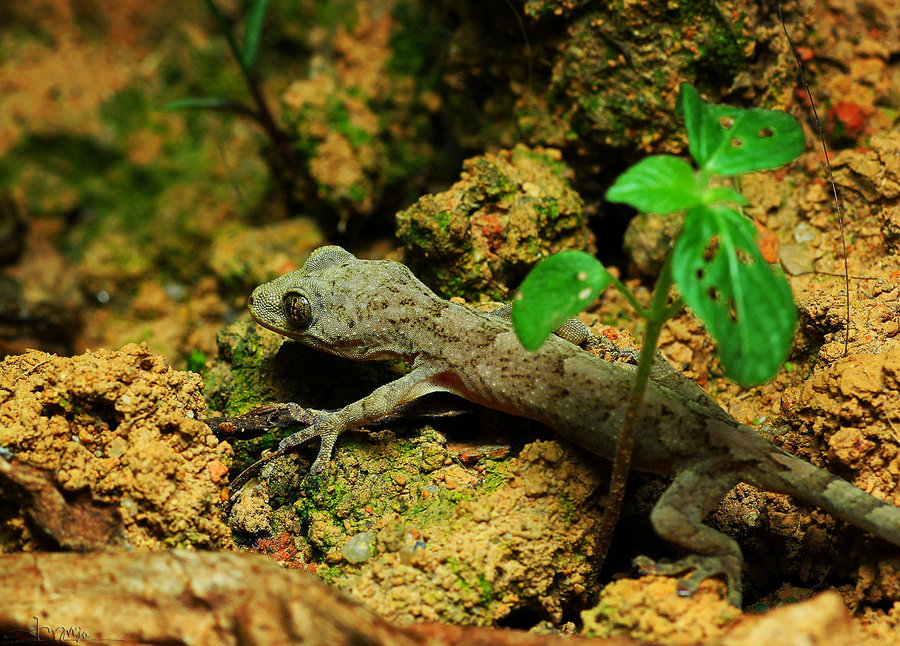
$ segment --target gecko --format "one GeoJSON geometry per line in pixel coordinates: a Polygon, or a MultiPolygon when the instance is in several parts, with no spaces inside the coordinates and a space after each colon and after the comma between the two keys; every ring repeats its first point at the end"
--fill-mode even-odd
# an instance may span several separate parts
{"type": "MultiPolygon", "coordinates": [[[[279,404],[271,421],[279,425],[306,424],[305,428],[283,439],[272,457],[285,454],[317,436],[322,441],[310,473],[319,473],[330,459],[339,434],[389,417],[429,392],[448,392],[484,406],[541,422],[568,440],[604,458],[612,459],[624,416],[634,371],[629,365],[613,364],[571,342],[585,339],[583,322],[549,337],[537,351],[525,351],[515,334],[507,307],[489,314],[440,298],[399,261],[360,259],[338,246],[316,248],[301,268],[257,287],[247,301],[251,316],[261,326],[320,350],[355,360],[402,359],[412,366],[408,373],[336,411],[310,411],[295,404],[279,404]]],[[[786,494],[815,505],[895,545],[900,545],[900,509],[873,497],[844,480],[787,453],[729,415],[703,389],[658,356],[644,398],[635,438],[632,469],[675,477],[649,515],[653,529],[662,538],[684,548],[690,555],[672,564],[641,560],[642,570],[671,574],[691,573],[681,581],[680,591],[690,594],[706,577],[724,576],[728,601],[740,608],[742,553],[736,541],[702,522],[732,487],[743,481],[764,490],[786,494]]]]}

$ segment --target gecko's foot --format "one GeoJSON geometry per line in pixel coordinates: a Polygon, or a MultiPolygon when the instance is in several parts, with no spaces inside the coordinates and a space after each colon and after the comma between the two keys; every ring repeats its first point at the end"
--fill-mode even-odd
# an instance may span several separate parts
{"type": "MultiPolygon", "coordinates": [[[[276,451],[256,461],[229,483],[231,494],[223,506],[226,512],[232,507],[238,494],[245,484],[258,475],[269,462],[285,454],[305,440],[320,434],[315,432],[305,433],[317,427],[316,421],[328,415],[327,411],[305,408],[293,403],[274,403],[261,406],[239,417],[208,418],[203,420],[220,439],[233,437],[246,438],[261,435],[271,429],[302,425],[311,425],[305,430],[294,434],[283,440],[276,451]]],[[[327,460],[327,456],[320,466],[319,471],[327,460]]]]}
{"type": "Polygon", "coordinates": [[[232,507],[240,491],[250,480],[258,475],[267,464],[276,458],[285,455],[301,444],[314,437],[318,436],[323,439],[317,457],[309,471],[309,475],[315,475],[323,470],[324,466],[330,460],[334,445],[339,433],[332,430],[314,425],[285,438],[281,441],[277,450],[270,454],[256,461],[235,478],[229,485],[231,492],[229,499],[224,506],[226,513],[232,507]]]}
{"type": "Polygon", "coordinates": [[[279,445],[277,453],[284,454],[315,437],[321,437],[321,442],[318,454],[310,469],[309,474],[314,475],[320,473],[331,458],[334,446],[339,435],[339,431],[329,428],[327,424],[316,423],[282,440],[279,445]]]}
{"type": "Polygon", "coordinates": [[[740,609],[742,598],[740,584],[740,572],[741,564],[730,556],[716,556],[690,555],[670,563],[663,563],[655,561],[645,556],[639,556],[634,559],[634,564],[643,574],[656,574],[668,576],[678,576],[690,571],[688,576],[679,578],[677,582],[677,593],[681,596],[691,596],[697,591],[702,581],[720,574],[724,575],[727,587],[727,601],[740,609]]]}
{"type": "Polygon", "coordinates": [[[273,403],[258,407],[242,415],[235,417],[214,417],[201,420],[209,426],[215,435],[221,439],[234,437],[242,439],[259,436],[272,429],[311,424],[324,413],[320,410],[304,408],[294,403],[273,403]]]}

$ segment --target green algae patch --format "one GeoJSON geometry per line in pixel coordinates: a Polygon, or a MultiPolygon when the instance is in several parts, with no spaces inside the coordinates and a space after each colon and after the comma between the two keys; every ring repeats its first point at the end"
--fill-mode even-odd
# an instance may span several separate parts
{"type": "Polygon", "coordinates": [[[405,243],[407,261],[419,277],[446,297],[458,296],[475,301],[485,299],[504,300],[533,264],[550,253],[566,249],[593,249],[593,237],[588,229],[582,201],[570,184],[572,173],[557,150],[518,146],[513,149],[482,155],[465,161],[460,179],[446,192],[421,197],[413,206],[397,214],[398,237],[405,243]]]}
{"type": "Polygon", "coordinates": [[[652,575],[636,579],[623,579],[609,584],[602,590],[596,606],[581,613],[584,634],[594,637],[627,639],[664,644],[688,644],[709,643],[715,641],[741,619],[741,610],[729,604],[723,597],[724,583],[709,578],[702,582],[697,592],[689,596],[678,595],[678,582],[675,578],[652,575]]]}
{"type": "MultiPolygon", "coordinates": [[[[684,144],[670,113],[681,81],[708,82],[701,89],[715,96],[721,88],[756,88],[754,103],[767,107],[781,107],[790,101],[788,80],[795,73],[790,54],[770,45],[770,41],[782,35],[769,25],[770,15],[756,6],[733,1],[718,3],[611,3],[574,15],[568,36],[557,52],[548,86],[551,106],[565,106],[557,118],[583,146],[586,140],[601,146],[659,152],[679,150],[684,144]]],[[[571,3],[566,9],[556,1],[537,1],[526,2],[526,13],[537,18],[554,12],[574,13],[571,3]]],[[[788,27],[797,42],[802,41],[809,27],[787,12],[788,27]]]]}
{"type": "Polygon", "coordinates": [[[220,331],[216,337],[220,358],[206,365],[202,374],[205,380],[205,393],[211,408],[229,416],[243,414],[267,401],[265,397],[273,395],[273,386],[265,377],[272,357],[281,346],[283,338],[262,329],[250,322],[238,322],[220,331]]]}
{"type": "Polygon", "coordinates": [[[373,559],[350,573],[340,587],[375,611],[402,625],[427,619],[461,624],[494,625],[517,609],[530,608],[543,618],[559,622],[567,605],[583,603],[593,589],[595,577],[586,555],[590,554],[598,511],[587,501],[597,483],[596,474],[576,457],[565,453],[557,443],[540,441],[527,445],[516,458],[501,462],[503,466],[482,464],[482,472],[453,465],[432,474],[433,482],[442,482],[437,498],[459,490],[465,493],[452,510],[430,522],[415,523],[418,517],[401,517],[408,528],[415,529],[416,542],[398,551],[380,550],[373,559]],[[503,473],[498,487],[488,485],[497,474],[494,469],[503,473]]]}

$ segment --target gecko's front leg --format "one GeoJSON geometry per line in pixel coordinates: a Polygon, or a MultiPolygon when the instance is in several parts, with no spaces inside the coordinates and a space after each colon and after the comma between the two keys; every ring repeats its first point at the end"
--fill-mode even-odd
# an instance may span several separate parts
{"type": "Polygon", "coordinates": [[[378,420],[389,415],[404,405],[424,395],[442,389],[430,383],[430,378],[442,371],[433,366],[414,365],[413,370],[401,378],[379,387],[369,395],[336,411],[326,412],[317,417],[310,426],[282,440],[278,449],[278,454],[283,454],[315,437],[320,437],[321,443],[318,454],[310,470],[310,474],[319,473],[330,459],[337,439],[342,432],[353,429],[378,420]]]}
{"type": "MultiPolygon", "coordinates": [[[[412,372],[375,390],[371,394],[336,411],[321,411],[303,408],[295,404],[274,404],[261,407],[247,415],[254,430],[308,423],[307,427],[283,439],[276,451],[250,466],[232,482],[232,488],[236,491],[259,472],[272,459],[288,453],[296,447],[316,437],[322,439],[318,454],[310,470],[310,474],[319,473],[330,459],[337,439],[341,433],[390,416],[406,404],[428,393],[444,389],[431,384],[430,379],[441,372],[436,366],[414,365],[412,372]]],[[[225,433],[229,431],[228,426],[233,426],[242,418],[212,418],[206,421],[215,430],[225,433]]]]}

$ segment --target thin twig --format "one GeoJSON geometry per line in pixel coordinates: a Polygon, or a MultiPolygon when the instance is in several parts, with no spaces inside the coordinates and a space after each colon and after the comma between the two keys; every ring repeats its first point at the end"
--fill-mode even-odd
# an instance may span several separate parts
{"type": "Polygon", "coordinates": [[[843,258],[846,300],[846,322],[844,354],[848,353],[850,329],[850,280],[841,204],[839,195],[822,126],[809,85],[806,79],[801,60],[796,48],[788,32],[783,16],[782,6],[779,2],[777,12],[786,37],[798,68],[800,81],[804,85],[810,104],[814,118],[816,131],[821,143],[827,167],[829,180],[831,184],[839,226],[841,246],[843,258]]]}

